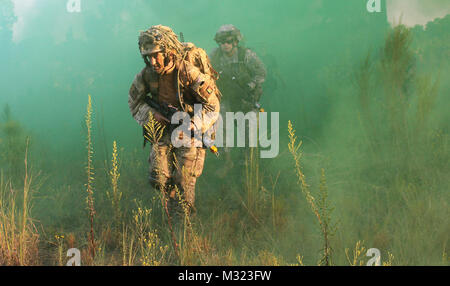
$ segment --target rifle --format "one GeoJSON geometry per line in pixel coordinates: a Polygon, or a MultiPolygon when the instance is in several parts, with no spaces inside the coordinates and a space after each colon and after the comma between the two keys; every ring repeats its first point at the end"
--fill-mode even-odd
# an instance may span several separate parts
{"type": "MultiPolygon", "coordinates": [[[[172,105],[162,102],[158,102],[148,96],[144,96],[144,102],[159,112],[165,117],[170,120],[174,114],[180,111],[180,110],[172,105]]],[[[216,124],[213,124],[202,136],[202,142],[205,147],[218,157],[219,157],[218,147],[217,149],[212,138],[216,128],[216,124]]],[[[181,124],[174,125],[176,124],[170,124],[169,132],[171,133],[176,127],[181,124]]],[[[194,130],[191,130],[190,138],[194,137],[194,130]]],[[[144,128],[144,132],[146,132],[145,130],[144,128]]],[[[144,145],[145,147],[145,140],[144,145]]]]}
{"type": "Polygon", "coordinates": [[[261,97],[262,93],[261,87],[255,86],[254,90],[249,88],[248,84],[251,80],[251,76],[249,74],[247,70],[242,70],[242,66],[239,64],[232,64],[232,67],[228,70],[221,71],[219,86],[220,89],[224,91],[224,94],[231,94],[235,95],[234,102],[233,104],[237,104],[242,108],[247,109],[241,105],[241,102],[244,103],[247,108],[251,109],[255,109],[261,112],[265,112],[259,101],[261,97]],[[238,95],[242,96],[239,98],[235,97],[238,95]],[[236,102],[238,99],[239,103],[236,102]]]}

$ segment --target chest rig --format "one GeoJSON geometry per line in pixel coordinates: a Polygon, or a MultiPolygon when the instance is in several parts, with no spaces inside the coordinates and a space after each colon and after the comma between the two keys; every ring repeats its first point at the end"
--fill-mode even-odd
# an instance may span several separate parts
{"type": "Polygon", "coordinates": [[[221,50],[219,50],[212,59],[216,69],[219,74],[219,78],[217,84],[222,93],[227,101],[237,108],[239,107],[242,98],[248,97],[250,91],[247,84],[252,80],[251,73],[245,62],[246,49],[242,47],[238,47],[237,54],[238,62],[224,63],[223,64],[222,59],[224,56],[221,50]]]}
{"type": "MultiPolygon", "coordinates": [[[[177,65],[169,76],[173,76],[172,87],[176,94],[173,95],[178,99],[178,104],[174,107],[176,107],[192,116],[193,114],[195,101],[193,96],[186,87],[188,83],[183,81],[181,76],[180,78],[180,69],[177,65]]],[[[147,96],[151,96],[151,98],[155,100],[160,101],[161,76],[153,71],[151,67],[147,67],[144,76],[144,81],[146,85],[148,93],[147,96]]]]}

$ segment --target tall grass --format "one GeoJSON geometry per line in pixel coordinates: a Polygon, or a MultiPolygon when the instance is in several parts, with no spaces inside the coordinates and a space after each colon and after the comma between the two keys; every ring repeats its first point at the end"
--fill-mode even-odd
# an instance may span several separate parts
{"type": "Polygon", "coordinates": [[[245,187],[246,195],[245,202],[244,206],[248,211],[254,218],[258,217],[261,212],[261,208],[262,206],[261,202],[263,198],[261,191],[262,186],[261,177],[259,166],[258,149],[256,148],[249,148],[245,153],[245,187]]]}
{"type": "MultiPolygon", "coordinates": [[[[424,75],[417,65],[418,52],[413,48],[411,30],[403,26],[394,27],[387,35],[385,42],[379,52],[370,54],[362,60],[355,74],[354,96],[348,96],[353,102],[345,101],[342,105],[346,112],[339,110],[341,122],[356,128],[336,129],[337,131],[330,134],[330,151],[333,157],[332,164],[337,170],[334,175],[340,181],[345,175],[345,181],[341,180],[341,192],[347,196],[347,201],[341,200],[338,210],[343,222],[339,236],[341,246],[355,238],[363,240],[372,247],[376,247],[382,250],[385,261],[389,260],[391,253],[395,253],[395,263],[414,265],[425,263],[439,264],[443,248],[448,240],[448,210],[448,201],[446,197],[448,165],[449,152],[447,146],[449,138],[445,130],[440,130],[436,120],[436,104],[443,94],[440,87],[440,72],[424,75]],[[356,112],[347,112],[354,107],[356,112]]],[[[344,261],[340,256],[340,264],[344,261]]]]}
{"type": "Polygon", "coordinates": [[[331,221],[331,217],[332,209],[329,204],[328,199],[328,193],[324,169],[322,169],[321,180],[319,190],[319,199],[316,203],[316,200],[312,194],[310,187],[307,183],[302,168],[301,160],[302,154],[299,149],[302,145],[302,141],[297,143],[297,138],[295,134],[295,130],[290,120],[288,124],[289,141],[288,148],[293,158],[295,165],[295,170],[301,190],[305,196],[306,200],[317,219],[320,226],[321,234],[322,232],[323,243],[322,256],[319,262],[319,265],[323,265],[330,266],[332,262],[332,257],[330,239],[334,234],[336,230],[336,228],[331,221]]]}
{"type": "Polygon", "coordinates": [[[85,121],[87,129],[87,160],[86,171],[87,179],[86,188],[87,196],[86,200],[89,217],[90,226],[89,239],[89,251],[92,261],[95,259],[96,246],[94,234],[94,219],[95,215],[94,200],[94,190],[93,186],[94,178],[94,171],[93,160],[92,162],[94,151],[93,152],[92,133],[92,104],[91,97],[89,94],[88,98],[88,102],[86,112],[86,117],[85,121]]]}
{"type": "Polygon", "coordinates": [[[152,220],[152,209],[138,207],[137,211],[133,211],[134,225],[134,237],[136,237],[137,246],[137,250],[140,258],[141,265],[146,266],[158,266],[167,261],[166,258],[166,254],[169,246],[163,244],[158,234],[158,231],[154,227],[152,220]]]}
{"type": "Polygon", "coordinates": [[[122,197],[123,193],[119,191],[118,181],[120,177],[119,166],[118,155],[117,144],[115,140],[113,143],[112,161],[111,159],[112,166],[109,172],[111,183],[112,192],[107,192],[107,196],[110,200],[113,211],[114,211],[115,225],[117,228],[121,228],[121,217],[122,219],[121,204],[120,204],[122,197]]]}
{"type": "Polygon", "coordinates": [[[22,192],[20,192],[22,203],[22,209],[17,204],[17,196],[19,192],[13,187],[11,181],[6,182],[2,170],[0,176],[0,265],[19,265],[23,266],[39,264],[39,251],[38,249],[39,235],[35,226],[30,217],[31,201],[31,185],[33,181],[33,176],[28,168],[28,153],[26,148],[24,164],[25,164],[25,174],[22,192]]]}

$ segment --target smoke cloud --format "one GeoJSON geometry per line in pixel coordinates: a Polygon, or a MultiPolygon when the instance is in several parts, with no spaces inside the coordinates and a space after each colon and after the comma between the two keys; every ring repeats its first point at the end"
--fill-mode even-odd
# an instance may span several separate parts
{"type": "Polygon", "coordinates": [[[450,13],[450,2],[447,0],[386,0],[388,20],[392,24],[398,24],[401,20],[401,23],[407,26],[426,25],[430,21],[432,21],[437,18],[441,18],[450,13]]]}

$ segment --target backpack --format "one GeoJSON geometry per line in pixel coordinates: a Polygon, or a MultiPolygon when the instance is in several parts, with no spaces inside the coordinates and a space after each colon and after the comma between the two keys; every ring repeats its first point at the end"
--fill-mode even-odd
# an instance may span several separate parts
{"type": "Polygon", "coordinates": [[[192,43],[187,42],[189,43],[183,43],[183,44],[185,48],[185,53],[184,59],[193,64],[200,69],[201,72],[210,76],[215,80],[219,79],[218,78],[218,74],[214,69],[207,54],[204,49],[197,47],[192,43]]]}
{"type": "MultiPolygon", "coordinates": [[[[218,81],[219,76],[218,72],[213,68],[209,57],[204,49],[195,46],[193,43],[188,42],[182,44],[185,48],[185,53],[183,59],[189,62],[199,69],[202,73],[210,76],[214,81],[218,81]]],[[[222,95],[219,91],[218,96],[220,102],[222,95]]]]}

